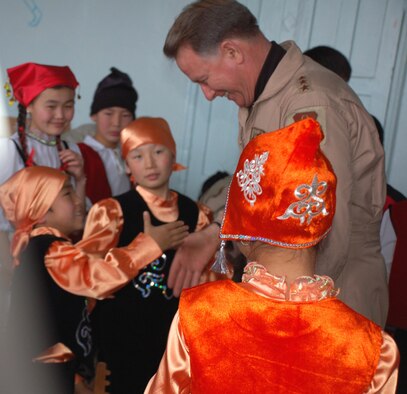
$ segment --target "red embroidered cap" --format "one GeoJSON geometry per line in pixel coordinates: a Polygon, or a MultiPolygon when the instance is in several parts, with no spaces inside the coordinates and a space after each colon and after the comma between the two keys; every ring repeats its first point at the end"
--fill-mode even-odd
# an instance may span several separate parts
{"type": "Polygon", "coordinates": [[[64,86],[75,89],[79,84],[71,70],[68,66],[59,66],[45,65],[33,63],[26,63],[7,69],[10,83],[13,89],[14,96],[17,101],[26,107],[42,92],[46,89],[58,86],[64,86]]]}
{"type": "Polygon", "coordinates": [[[236,240],[259,241],[286,248],[305,248],[313,246],[326,236],[331,228],[335,211],[336,195],[336,177],[330,163],[319,147],[323,137],[320,125],[314,119],[307,118],[282,129],[260,135],[250,141],[242,152],[233,178],[229,188],[228,197],[220,233],[220,238],[224,240],[236,240]]]}

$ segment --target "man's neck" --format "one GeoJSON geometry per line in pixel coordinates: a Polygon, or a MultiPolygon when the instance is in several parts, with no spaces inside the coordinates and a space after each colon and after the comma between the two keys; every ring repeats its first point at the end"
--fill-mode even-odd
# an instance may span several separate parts
{"type": "Polygon", "coordinates": [[[264,57],[261,68],[258,74],[258,78],[255,87],[254,98],[253,103],[256,102],[259,97],[263,91],[268,81],[280,62],[284,56],[286,52],[281,46],[276,43],[277,42],[272,41],[269,46],[269,50],[264,57]]]}

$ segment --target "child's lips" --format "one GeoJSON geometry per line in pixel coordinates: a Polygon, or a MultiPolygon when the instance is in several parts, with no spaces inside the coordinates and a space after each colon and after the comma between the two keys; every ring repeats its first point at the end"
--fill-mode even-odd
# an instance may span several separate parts
{"type": "Polygon", "coordinates": [[[159,175],[158,173],[153,173],[155,174],[150,174],[145,177],[148,180],[152,181],[158,179],[159,175]]]}

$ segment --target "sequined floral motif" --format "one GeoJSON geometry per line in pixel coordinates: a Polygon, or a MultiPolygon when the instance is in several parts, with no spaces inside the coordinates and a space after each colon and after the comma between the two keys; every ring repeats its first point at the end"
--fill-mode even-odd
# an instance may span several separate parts
{"type": "Polygon", "coordinates": [[[238,184],[241,188],[241,192],[243,190],[245,199],[253,206],[257,199],[257,195],[262,195],[262,189],[260,185],[261,177],[264,173],[264,169],[263,164],[267,161],[269,153],[264,151],[260,156],[256,154],[253,160],[249,161],[247,158],[244,163],[244,171],[240,170],[236,175],[238,184]]]}
{"type": "Polygon", "coordinates": [[[148,298],[150,295],[153,289],[157,289],[161,291],[162,295],[168,300],[173,298],[173,294],[171,290],[167,287],[165,280],[165,274],[162,272],[166,266],[167,258],[164,253],[160,258],[149,264],[146,269],[133,279],[133,285],[141,294],[142,298],[148,298]]]}
{"type": "Polygon", "coordinates": [[[325,193],[327,189],[327,182],[323,181],[319,182],[317,174],[315,174],[311,185],[306,184],[302,184],[296,188],[294,195],[299,201],[292,203],[286,210],[284,214],[278,217],[278,219],[285,220],[291,217],[300,220],[300,224],[304,224],[305,220],[308,226],[314,217],[321,214],[324,216],[329,215],[325,207],[325,202],[323,198],[321,198],[325,193]]]}

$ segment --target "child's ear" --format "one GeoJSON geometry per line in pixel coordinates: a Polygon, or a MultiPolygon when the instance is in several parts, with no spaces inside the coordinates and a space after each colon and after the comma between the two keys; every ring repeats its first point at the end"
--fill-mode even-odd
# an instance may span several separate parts
{"type": "Polygon", "coordinates": [[[96,124],[96,118],[97,120],[96,114],[94,114],[90,116],[91,120],[95,122],[96,124]]]}
{"type": "Polygon", "coordinates": [[[37,225],[44,225],[48,222],[47,221],[48,212],[44,215],[38,220],[37,225]]]}
{"type": "Polygon", "coordinates": [[[125,168],[126,174],[131,175],[131,171],[127,163],[127,161],[125,161],[125,168]]]}

